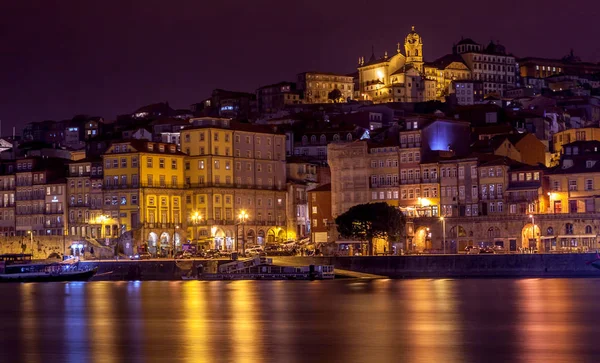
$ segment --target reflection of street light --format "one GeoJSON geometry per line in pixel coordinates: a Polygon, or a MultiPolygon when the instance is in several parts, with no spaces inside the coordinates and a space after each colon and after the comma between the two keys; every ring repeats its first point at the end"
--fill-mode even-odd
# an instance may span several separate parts
{"type": "Polygon", "coordinates": [[[445,218],[443,216],[439,218],[442,222],[443,232],[443,252],[445,255],[446,251],[446,246],[445,239],[446,235],[445,230],[445,218]]]}
{"type": "Polygon", "coordinates": [[[245,251],[245,223],[248,216],[247,212],[245,210],[241,210],[239,215],[240,221],[242,224],[242,252],[244,255],[245,251]]]}

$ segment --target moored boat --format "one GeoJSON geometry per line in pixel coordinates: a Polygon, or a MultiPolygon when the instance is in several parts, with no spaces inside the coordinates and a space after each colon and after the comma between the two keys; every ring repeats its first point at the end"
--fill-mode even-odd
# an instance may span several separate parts
{"type": "Polygon", "coordinates": [[[97,267],[89,269],[81,267],[77,258],[74,258],[60,262],[46,263],[33,263],[31,259],[31,255],[23,254],[6,254],[0,256],[0,282],[41,282],[82,281],[86,281],[92,278],[97,272],[97,267]]]}
{"type": "Polygon", "coordinates": [[[197,271],[197,275],[190,275],[182,276],[183,280],[199,279],[200,280],[319,280],[332,279],[335,277],[333,265],[288,266],[280,266],[272,264],[272,259],[261,256],[256,256],[254,258],[226,263],[219,266],[215,272],[200,265],[197,271]]]}

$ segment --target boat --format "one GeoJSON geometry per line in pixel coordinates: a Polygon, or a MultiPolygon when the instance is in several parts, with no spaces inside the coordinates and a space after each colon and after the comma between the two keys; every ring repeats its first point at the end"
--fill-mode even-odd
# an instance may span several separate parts
{"type": "Polygon", "coordinates": [[[192,270],[189,275],[181,276],[183,280],[284,280],[321,280],[332,279],[335,277],[333,265],[313,265],[296,267],[294,266],[282,266],[274,265],[271,258],[260,256],[256,256],[249,259],[234,261],[220,265],[215,271],[208,267],[201,265],[197,268],[197,274],[192,276],[192,270]]]}
{"type": "Polygon", "coordinates": [[[5,254],[0,256],[0,282],[55,282],[78,281],[86,281],[92,278],[97,272],[98,268],[81,268],[78,258],[72,258],[61,262],[43,263],[33,263],[30,254],[5,254]]]}

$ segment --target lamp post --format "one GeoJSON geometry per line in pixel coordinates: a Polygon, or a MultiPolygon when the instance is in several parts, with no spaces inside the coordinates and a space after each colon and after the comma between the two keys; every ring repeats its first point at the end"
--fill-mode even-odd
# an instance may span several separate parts
{"type": "Polygon", "coordinates": [[[65,259],[64,257],[66,254],[66,238],[68,231],[67,229],[64,229],[63,234],[63,260],[65,259]]]}
{"type": "Polygon", "coordinates": [[[445,227],[445,218],[442,216],[440,219],[442,223],[443,233],[442,231],[443,236],[442,241],[443,239],[443,253],[446,254],[446,244],[445,240],[446,236],[445,227]]]}
{"type": "Polygon", "coordinates": [[[197,248],[199,237],[198,239],[198,234],[197,225],[202,218],[202,216],[198,213],[200,212],[195,212],[192,216],[192,221],[194,226],[193,231],[193,236],[195,237],[196,241],[196,248],[197,248]]]}
{"type": "MultiPolygon", "coordinates": [[[[532,238],[534,241],[535,244],[535,222],[533,214],[531,214],[530,213],[529,218],[531,218],[532,224],[532,238]]],[[[531,244],[529,247],[531,252],[531,244]]]]}
{"type": "Polygon", "coordinates": [[[245,210],[241,210],[239,215],[240,221],[242,225],[242,254],[245,254],[245,222],[248,216],[247,212],[245,210]]]}

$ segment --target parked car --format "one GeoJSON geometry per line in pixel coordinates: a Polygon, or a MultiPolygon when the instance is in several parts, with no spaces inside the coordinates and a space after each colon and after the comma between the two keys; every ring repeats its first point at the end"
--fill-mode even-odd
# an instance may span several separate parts
{"type": "Polygon", "coordinates": [[[259,245],[255,245],[248,248],[246,248],[245,252],[246,256],[253,256],[258,255],[262,253],[264,253],[264,251],[263,247],[259,245]]]}
{"type": "Polygon", "coordinates": [[[494,254],[495,252],[493,248],[491,247],[486,246],[486,247],[481,248],[479,253],[484,254],[494,254]]]}
{"type": "Polygon", "coordinates": [[[480,248],[475,246],[467,246],[466,250],[467,254],[479,254],[480,252],[480,248]]]}

